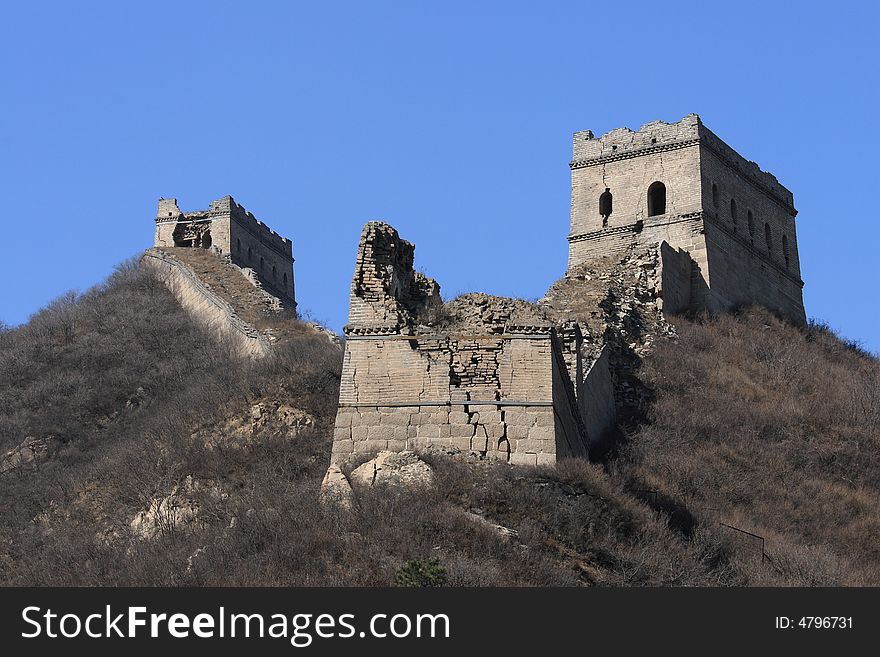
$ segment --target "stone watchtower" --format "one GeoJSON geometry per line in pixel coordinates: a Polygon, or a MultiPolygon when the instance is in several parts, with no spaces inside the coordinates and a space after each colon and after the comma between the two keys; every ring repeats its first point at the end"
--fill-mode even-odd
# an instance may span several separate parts
{"type": "Polygon", "coordinates": [[[805,320],[792,193],[773,176],[738,154],[707,128],[694,113],[671,125],[661,121],[648,123],[635,132],[621,127],[596,139],[591,131],[575,132],[573,146],[569,272],[604,256],[618,257],[635,245],[662,245],[664,309],[669,312],[700,309],[723,310],[743,304],[759,303],[803,325],[805,320]]]}
{"type": "Polygon", "coordinates": [[[250,278],[279,300],[284,308],[296,308],[293,269],[292,243],[290,239],[281,236],[247,211],[229,195],[210,203],[209,209],[184,213],[179,208],[176,199],[160,199],[158,205],[154,246],[160,248],[183,247],[208,249],[222,256],[228,257],[232,263],[244,269],[250,278]]]}

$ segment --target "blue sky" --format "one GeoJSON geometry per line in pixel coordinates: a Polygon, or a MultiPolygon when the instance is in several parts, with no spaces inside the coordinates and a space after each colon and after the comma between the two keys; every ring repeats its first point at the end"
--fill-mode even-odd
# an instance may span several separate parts
{"type": "Polygon", "coordinates": [[[875,273],[878,177],[878,23],[880,12],[872,2],[801,3],[551,2],[155,2],[5,3],[2,7],[0,152],[5,247],[0,262],[0,320],[14,325],[69,288],[83,290],[105,278],[114,265],[151,245],[157,197],[177,197],[183,209],[199,209],[227,193],[294,243],[298,301],[313,317],[338,329],[346,322],[348,289],[360,227],[368,220],[385,219],[416,244],[416,266],[439,280],[446,298],[472,289],[536,299],[566,266],[571,132],[590,128],[596,134],[657,119],[675,121],[692,111],[740,153],[772,172],[794,192],[807,312],[874,351],[880,350],[875,273]]]}

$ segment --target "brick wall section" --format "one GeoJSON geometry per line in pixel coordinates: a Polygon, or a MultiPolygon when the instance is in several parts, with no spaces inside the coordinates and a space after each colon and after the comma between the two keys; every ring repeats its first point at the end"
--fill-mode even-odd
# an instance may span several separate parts
{"type": "Polygon", "coordinates": [[[267,355],[270,350],[270,344],[264,335],[254,327],[239,318],[231,306],[207,288],[189,267],[173,256],[156,248],[145,251],[140,262],[154,271],[159,279],[163,281],[184,309],[200,322],[222,339],[226,340],[243,356],[258,358],[267,355]]]}
{"type": "Polygon", "coordinates": [[[621,256],[631,244],[646,245],[667,242],[673,250],[687,251],[694,263],[689,307],[723,310],[739,304],[758,303],[774,309],[798,323],[805,322],[792,194],[773,176],[735,152],[705,126],[696,115],[689,115],[677,123],[651,122],[635,132],[621,127],[597,139],[588,131],[575,133],[573,146],[571,220],[569,270],[605,255],[621,256]],[[648,216],[648,188],[658,180],[666,187],[666,209],[662,215],[648,216]],[[606,189],[612,194],[611,214],[603,219],[598,201],[606,189]],[[731,213],[731,198],[736,202],[736,222],[731,213]],[[770,248],[765,233],[769,229],[770,248]]]}
{"type": "Polygon", "coordinates": [[[414,245],[402,239],[394,228],[382,222],[370,222],[365,227],[360,238],[354,275],[351,283],[349,323],[354,326],[383,326],[392,330],[411,323],[417,312],[435,307],[440,303],[440,289],[436,282],[414,271],[414,245]]]}
{"type": "Polygon", "coordinates": [[[584,428],[586,432],[587,443],[591,445],[599,441],[604,431],[613,424],[615,417],[614,390],[609,363],[610,349],[606,343],[601,350],[599,356],[592,362],[584,375],[578,379],[578,387],[577,398],[580,415],[584,422],[584,428]]]}
{"type": "Polygon", "coordinates": [[[440,446],[485,453],[490,457],[520,463],[540,463],[555,462],[553,349],[549,326],[546,334],[537,336],[386,336],[382,337],[350,336],[344,357],[339,414],[334,438],[333,457],[340,462],[361,451],[416,449],[440,446]],[[481,360],[487,365],[476,369],[474,378],[463,378],[456,374],[456,361],[473,363],[481,360]]]}
{"type": "MultiPolygon", "coordinates": [[[[534,465],[554,464],[558,456],[586,456],[588,435],[577,396],[585,384],[574,385],[574,378],[582,371],[580,330],[539,320],[517,321],[511,316],[518,301],[478,299],[468,309],[471,324],[444,331],[420,322],[426,312],[440,308],[439,285],[413,270],[414,247],[387,224],[376,222],[365,225],[361,236],[351,290],[351,304],[332,454],[333,462],[343,464],[361,453],[442,447],[470,451],[515,464],[534,465]]],[[[595,421],[595,434],[602,430],[595,421]]]]}
{"type": "Polygon", "coordinates": [[[155,247],[190,246],[208,248],[206,241],[202,236],[207,230],[210,235],[210,248],[223,255],[229,256],[235,265],[252,270],[253,275],[268,292],[279,298],[286,308],[296,309],[292,246],[291,240],[280,236],[240,205],[230,195],[211,202],[209,209],[184,213],[179,209],[176,199],[160,199],[156,219],[155,247]],[[191,237],[196,237],[195,243],[190,243],[191,237]]]}
{"type": "Polygon", "coordinates": [[[708,223],[706,233],[709,255],[709,267],[712,283],[711,293],[714,307],[727,308],[742,304],[757,303],[778,311],[799,324],[804,324],[806,320],[802,294],[802,283],[796,279],[777,262],[768,259],[740,237],[733,235],[721,226],[708,223]]]}

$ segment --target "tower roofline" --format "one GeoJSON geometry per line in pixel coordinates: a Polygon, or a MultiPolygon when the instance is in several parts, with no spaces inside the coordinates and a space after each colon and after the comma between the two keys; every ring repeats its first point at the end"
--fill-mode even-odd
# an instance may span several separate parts
{"type": "Polygon", "coordinates": [[[710,151],[732,170],[749,183],[755,186],[779,203],[793,216],[798,213],[793,205],[793,194],[773,174],[761,169],[758,164],[743,157],[707,127],[697,114],[691,113],[674,123],[662,121],[648,122],[635,131],[626,127],[616,128],[596,138],[590,130],[575,132],[573,136],[573,157],[569,166],[573,170],[631,158],[646,156],[684,148],[701,146],[710,151]]]}

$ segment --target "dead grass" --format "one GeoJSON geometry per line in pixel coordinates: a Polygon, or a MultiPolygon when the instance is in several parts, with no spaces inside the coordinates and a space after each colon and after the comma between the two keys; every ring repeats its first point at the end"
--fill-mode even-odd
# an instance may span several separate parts
{"type": "Polygon", "coordinates": [[[645,425],[631,434],[609,467],[630,490],[646,489],[677,504],[715,533],[731,534],[717,523],[724,522],[764,536],[771,566],[743,557],[743,572],[750,583],[880,585],[880,552],[876,540],[880,524],[880,363],[819,324],[800,331],[762,310],[751,309],[736,315],[695,321],[677,320],[680,340],[664,342],[645,360],[642,375],[657,394],[645,425]]]}
{"type": "Polygon", "coordinates": [[[403,562],[439,558],[452,585],[534,585],[704,583],[724,581],[723,569],[707,568],[698,549],[666,527],[666,519],[626,494],[597,467],[583,462],[563,464],[558,471],[532,471],[482,463],[470,464],[434,456],[439,481],[432,491],[364,492],[351,515],[325,509],[318,502],[319,484],[326,467],[337,397],[341,353],[323,336],[301,331],[298,340],[279,347],[274,358],[255,364],[234,359],[187,318],[162,285],[132,263],[100,287],[80,297],[68,296],[50,306],[24,327],[0,334],[0,362],[11,375],[0,386],[5,445],[17,444],[24,435],[56,434],[62,447],[36,467],[0,477],[0,578],[5,584],[68,585],[391,585],[403,562]],[[239,446],[210,449],[191,435],[193,429],[246,413],[256,399],[280,399],[317,417],[317,426],[292,436],[271,423],[254,439],[239,446]],[[157,540],[143,541],[133,535],[128,522],[155,497],[166,495],[188,476],[221,489],[224,496],[203,495],[199,523],[175,529],[169,526],[157,540]],[[492,523],[509,527],[516,535],[509,539],[491,528],[492,523]],[[478,523],[470,513],[481,514],[489,523],[478,523]]]}

